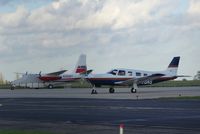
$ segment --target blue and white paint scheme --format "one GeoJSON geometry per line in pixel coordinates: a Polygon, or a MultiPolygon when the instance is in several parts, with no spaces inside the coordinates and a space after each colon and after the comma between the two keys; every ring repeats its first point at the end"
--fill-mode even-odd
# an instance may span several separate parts
{"type": "Polygon", "coordinates": [[[103,85],[107,85],[110,86],[109,91],[111,93],[115,93],[114,86],[129,86],[131,87],[131,91],[132,93],[136,93],[139,84],[140,85],[149,85],[160,82],[170,80],[176,79],[178,77],[185,77],[183,76],[178,76],[177,73],[180,57],[178,56],[176,57],[174,57],[168,66],[166,70],[162,71],[155,71],[157,72],[149,71],[139,70],[120,68],[112,69],[112,70],[104,74],[89,74],[86,78],[93,86],[92,94],[97,93],[95,87],[99,87],[103,85]]]}

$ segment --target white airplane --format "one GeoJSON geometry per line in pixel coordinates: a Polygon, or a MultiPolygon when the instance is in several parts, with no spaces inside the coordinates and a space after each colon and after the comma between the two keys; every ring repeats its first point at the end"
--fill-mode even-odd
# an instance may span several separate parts
{"type": "Polygon", "coordinates": [[[177,75],[177,71],[179,63],[180,57],[174,57],[171,62],[168,66],[166,70],[162,71],[152,72],[154,71],[148,71],[129,69],[121,68],[113,69],[107,73],[103,74],[90,74],[84,78],[91,83],[93,87],[91,94],[97,94],[95,87],[99,87],[103,85],[107,85],[110,86],[109,91],[111,93],[115,93],[114,86],[129,86],[131,87],[131,91],[132,93],[136,93],[138,88],[138,85],[149,85],[160,82],[170,80],[176,79],[178,77],[188,77],[186,76],[179,76],[177,75]]]}
{"type": "Polygon", "coordinates": [[[82,75],[85,74],[89,73],[93,70],[87,70],[86,61],[86,55],[82,54],[83,55],[80,55],[77,63],[74,70],[70,73],[65,72],[68,70],[63,70],[51,73],[45,74],[41,74],[41,72],[38,74],[29,74],[27,73],[22,75],[22,77],[18,79],[11,82],[11,89],[13,89],[17,86],[23,87],[27,87],[27,83],[29,83],[29,87],[33,87],[33,83],[35,83],[36,87],[39,88],[39,84],[40,84],[44,85],[51,89],[52,88],[56,85],[58,84],[62,84],[66,82],[72,82],[82,78],[82,75]]]}

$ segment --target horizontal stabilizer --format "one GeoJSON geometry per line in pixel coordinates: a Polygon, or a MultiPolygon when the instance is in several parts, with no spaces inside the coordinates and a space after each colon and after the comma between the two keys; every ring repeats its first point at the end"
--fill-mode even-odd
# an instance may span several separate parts
{"type": "Polygon", "coordinates": [[[176,76],[174,77],[191,77],[193,76],[185,75],[178,75],[176,76]]]}

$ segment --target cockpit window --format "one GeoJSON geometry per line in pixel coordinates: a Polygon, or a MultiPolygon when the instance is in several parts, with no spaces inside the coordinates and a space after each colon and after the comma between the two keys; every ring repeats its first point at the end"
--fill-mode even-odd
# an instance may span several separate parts
{"type": "Polygon", "coordinates": [[[111,70],[110,72],[107,73],[109,74],[116,75],[118,70],[114,69],[115,70],[111,70]]]}
{"type": "Polygon", "coordinates": [[[123,70],[119,70],[118,75],[120,76],[124,76],[125,75],[125,71],[123,70]]]}

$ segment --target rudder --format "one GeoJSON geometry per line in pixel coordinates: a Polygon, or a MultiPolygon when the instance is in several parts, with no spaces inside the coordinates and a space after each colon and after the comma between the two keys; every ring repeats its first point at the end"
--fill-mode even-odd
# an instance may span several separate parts
{"type": "Polygon", "coordinates": [[[74,73],[80,73],[88,71],[87,70],[86,59],[86,55],[85,54],[81,54],[79,57],[77,64],[75,67],[74,73]]]}
{"type": "Polygon", "coordinates": [[[174,57],[168,66],[168,68],[178,68],[179,63],[180,59],[180,56],[176,57],[174,57]]]}
{"type": "Polygon", "coordinates": [[[171,75],[175,76],[176,74],[177,76],[178,65],[179,67],[180,56],[176,56],[178,57],[174,57],[168,66],[167,70],[170,74],[171,75]]]}

